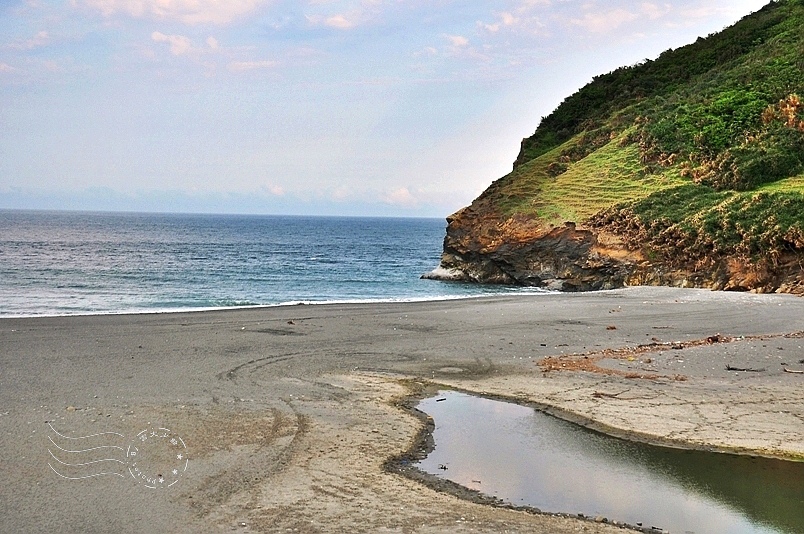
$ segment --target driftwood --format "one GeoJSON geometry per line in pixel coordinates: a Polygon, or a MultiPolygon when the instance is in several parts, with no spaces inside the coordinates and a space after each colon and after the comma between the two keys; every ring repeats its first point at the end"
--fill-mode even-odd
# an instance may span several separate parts
{"type": "Polygon", "coordinates": [[[596,391],[592,393],[592,397],[600,399],[601,398],[609,398],[623,400],[652,400],[656,397],[637,396],[623,397],[619,396],[628,391],[628,390],[617,393],[611,393],[596,391]]]}
{"type": "Polygon", "coordinates": [[[613,393],[615,394],[609,393],[596,391],[592,393],[592,397],[597,398],[619,398],[619,395],[626,392],[625,391],[618,393],[613,393]]]}
{"type": "Polygon", "coordinates": [[[727,371],[751,372],[766,372],[767,368],[754,369],[756,368],[742,368],[734,367],[730,365],[727,365],[726,368],[727,371]]]}
{"type": "Polygon", "coordinates": [[[795,374],[804,374],[804,371],[791,370],[791,369],[784,368],[784,372],[795,374]]]}

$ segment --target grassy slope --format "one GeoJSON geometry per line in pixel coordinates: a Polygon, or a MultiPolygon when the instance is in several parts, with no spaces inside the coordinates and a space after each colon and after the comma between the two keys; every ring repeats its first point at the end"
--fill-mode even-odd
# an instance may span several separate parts
{"type": "Polygon", "coordinates": [[[623,138],[619,136],[582,159],[569,165],[566,171],[557,176],[551,176],[547,167],[574,143],[575,139],[517,168],[507,179],[507,186],[499,192],[500,206],[506,215],[518,213],[535,214],[546,223],[557,225],[565,221],[583,221],[600,211],[620,202],[641,199],[655,192],[688,182],[677,169],[667,169],[660,172],[645,171],[639,160],[639,149],[635,145],[619,146],[623,138]]]}
{"type": "Polygon", "coordinates": [[[678,50],[666,52],[654,62],[622,69],[598,78],[565,101],[551,116],[544,118],[534,136],[525,141],[515,170],[486,193],[503,215],[524,214],[540,218],[546,224],[587,221],[602,212],[616,212],[639,219],[641,226],[649,229],[648,240],[665,240],[669,226],[686,237],[677,244],[685,247],[695,243],[700,252],[763,254],[765,247],[790,248],[804,228],[804,121],[804,104],[780,106],[779,101],[797,93],[804,99],[804,1],[783,0],[774,2],[725,31],[678,50]],[[686,77],[672,74],[684,66],[693,74],[686,77]],[[613,93],[621,98],[614,104],[608,103],[613,93]]]}

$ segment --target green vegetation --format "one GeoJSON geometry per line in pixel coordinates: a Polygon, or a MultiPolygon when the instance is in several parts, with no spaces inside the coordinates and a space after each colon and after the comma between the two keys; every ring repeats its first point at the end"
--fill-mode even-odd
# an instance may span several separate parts
{"type": "Polygon", "coordinates": [[[777,0],[721,32],[701,39],[686,47],[666,51],[656,59],[600,76],[568,98],[551,114],[543,119],[534,135],[524,141],[514,171],[484,192],[503,215],[526,214],[550,224],[572,221],[638,228],[647,246],[658,250],[672,243],[696,254],[740,254],[752,257],[804,247],[804,104],[798,97],[804,98],[804,0],[777,0]]]}
{"type": "Polygon", "coordinates": [[[676,109],[686,95],[696,95],[702,89],[744,89],[747,75],[758,85],[757,89],[767,93],[771,98],[765,105],[785,95],[784,89],[777,95],[779,83],[755,76],[765,70],[784,85],[785,81],[800,83],[801,65],[791,65],[790,58],[800,54],[791,45],[800,44],[801,18],[801,2],[789,0],[769,3],[765,8],[719,33],[698,39],[695,43],[675,50],[667,50],[655,60],[619,69],[607,74],[595,77],[593,81],[563,101],[555,111],[543,119],[535,133],[525,141],[520,161],[525,161],[535,158],[578,134],[607,122],[618,112],[632,106],[630,117],[641,107],[643,113],[654,111],[661,112],[663,102],[676,109]],[[733,73],[733,87],[725,86],[718,76],[733,73]],[[769,52],[780,61],[772,66],[763,56],[769,52]],[[786,53],[778,54],[778,48],[784,48],[786,53]]]}
{"type": "Polygon", "coordinates": [[[653,194],[629,205],[618,205],[598,213],[590,222],[594,225],[612,227],[622,230],[631,225],[630,233],[636,236],[655,251],[660,251],[668,256],[677,255],[682,249],[686,256],[702,258],[719,255],[738,256],[773,262],[786,252],[804,248],[804,231],[801,224],[804,211],[804,196],[799,192],[752,192],[720,191],[694,184],[687,184],[653,194]]]}
{"type": "MultiPolygon", "coordinates": [[[[565,221],[582,221],[617,202],[640,199],[654,192],[686,182],[678,172],[652,173],[641,164],[639,149],[636,145],[621,146],[623,137],[617,137],[576,162],[570,163],[558,174],[550,173],[550,165],[545,169],[544,161],[555,157],[553,151],[544,157],[518,168],[510,192],[515,192],[506,207],[508,212],[534,212],[543,220],[552,224],[559,224],[565,221]],[[521,194],[531,188],[529,192],[536,191],[536,183],[539,188],[537,194],[521,194]]],[[[579,146],[569,143],[558,149],[559,161],[567,160],[566,154],[579,151],[579,146]]]]}

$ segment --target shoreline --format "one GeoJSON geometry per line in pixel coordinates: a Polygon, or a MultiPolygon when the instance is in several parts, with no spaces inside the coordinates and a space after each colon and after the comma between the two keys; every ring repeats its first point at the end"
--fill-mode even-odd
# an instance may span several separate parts
{"type": "Polygon", "coordinates": [[[523,532],[623,532],[620,528],[567,517],[543,516],[467,502],[384,470],[385,463],[413,447],[422,422],[403,410],[410,383],[450,388],[527,405],[542,406],[618,431],[687,443],[694,448],[732,448],[768,455],[804,457],[804,409],[799,401],[802,375],[784,373],[782,364],[799,370],[804,339],[778,335],[804,331],[804,300],[788,295],[740,294],[666,288],[633,288],[596,293],[516,295],[420,302],[278,306],[202,312],[0,319],[0,446],[8,459],[0,464],[0,502],[7,511],[8,527],[38,533],[55,527],[88,532],[131,531],[157,513],[168,530],[180,532],[370,531],[456,532],[516,530],[523,532]],[[183,436],[190,455],[188,472],[171,491],[145,490],[132,480],[111,476],[82,481],[60,480],[49,468],[47,421],[68,437],[111,431],[130,438],[147,426],[159,424],[183,436]],[[715,335],[732,336],[735,342],[694,345],[652,353],[649,358],[602,358],[597,365],[611,374],[575,370],[545,371],[537,364],[547,357],[571,358],[592,351],[614,351],[653,342],[690,342],[715,335]],[[626,378],[643,367],[664,378],[683,374],[687,380],[626,378]],[[767,369],[761,373],[725,371],[726,366],[767,369]]]}
{"type": "Polygon", "coordinates": [[[8,319],[28,319],[74,317],[83,317],[131,315],[151,315],[216,312],[298,306],[355,305],[396,304],[450,301],[483,298],[551,294],[560,293],[539,288],[517,287],[512,287],[512,291],[508,293],[484,293],[461,295],[444,295],[429,297],[410,297],[366,299],[339,299],[323,301],[304,300],[283,302],[272,304],[255,304],[226,306],[174,308],[154,309],[156,310],[141,309],[95,312],[69,312],[60,314],[56,313],[7,315],[0,315],[0,321],[8,319]]]}

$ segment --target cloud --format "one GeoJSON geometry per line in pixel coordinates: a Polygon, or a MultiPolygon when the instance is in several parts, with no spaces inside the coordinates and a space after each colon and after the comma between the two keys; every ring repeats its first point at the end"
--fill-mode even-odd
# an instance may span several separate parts
{"type": "Polygon", "coordinates": [[[519,18],[509,12],[496,13],[497,21],[491,24],[488,24],[480,22],[478,24],[488,31],[494,33],[498,32],[503,27],[509,27],[516,26],[519,22],[519,18]]]}
{"type": "Polygon", "coordinates": [[[349,200],[352,196],[352,192],[348,188],[344,187],[340,187],[331,192],[330,197],[333,201],[338,202],[343,202],[349,200]]]}
{"type": "Polygon", "coordinates": [[[45,46],[49,43],[50,39],[49,35],[47,31],[39,31],[36,35],[29,39],[17,41],[8,45],[7,48],[19,50],[29,50],[45,46]]]}
{"type": "MultiPolygon", "coordinates": [[[[308,5],[304,16],[308,24],[314,27],[326,27],[338,30],[348,30],[373,24],[383,24],[388,22],[388,11],[395,11],[394,3],[402,4],[404,0],[396,2],[389,2],[385,0],[306,0],[308,5]]],[[[417,9],[412,6],[408,9],[417,9]]]]}
{"type": "Polygon", "coordinates": [[[517,17],[510,13],[506,12],[502,12],[499,16],[505,26],[510,26],[515,25],[518,21],[517,17]]]}
{"type": "Polygon", "coordinates": [[[338,14],[325,19],[324,23],[326,26],[338,29],[350,29],[355,27],[356,23],[348,19],[343,14],[338,14]]]}
{"type": "Polygon", "coordinates": [[[286,193],[283,187],[279,185],[273,184],[267,184],[269,185],[264,185],[260,188],[266,192],[273,196],[284,196],[286,193]]]}
{"type": "Polygon", "coordinates": [[[639,15],[623,9],[616,9],[605,12],[587,12],[581,20],[577,18],[571,19],[571,23],[594,33],[606,33],[616,29],[624,24],[639,18],[639,15]]]}
{"type": "Polygon", "coordinates": [[[414,52],[413,55],[415,57],[432,57],[438,55],[438,49],[431,46],[429,46],[414,52]]]}
{"type": "Polygon", "coordinates": [[[668,4],[659,5],[648,2],[643,2],[641,5],[641,12],[645,15],[651,20],[655,20],[664,17],[672,11],[672,6],[668,4]]]}
{"type": "Polygon", "coordinates": [[[449,41],[453,47],[460,48],[465,47],[469,45],[469,41],[466,37],[458,35],[444,35],[449,41]]]}
{"type": "Polygon", "coordinates": [[[444,57],[464,59],[475,60],[483,62],[488,62],[490,58],[485,47],[479,47],[473,46],[468,38],[462,35],[444,34],[443,37],[450,43],[439,50],[429,47],[423,51],[418,52],[418,56],[429,55],[443,55],[444,57]],[[427,52],[435,50],[435,54],[427,52]]]}
{"type": "Polygon", "coordinates": [[[54,73],[61,73],[67,71],[64,67],[55,61],[53,60],[45,60],[42,64],[45,69],[49,72],[54,73]]]}
{"type": "Polygon", "coordinates": [[[261,69],[270,68],[277,66],[279,62],[267,60],[261,60],[257,61],[234,61],[229,63],[228,67],[231,72],[241,72],[261,69]]]}
{"type": "Polygon", "coordinates": [[[486,32],[490,34],[502,33],[505,31],[524,34],[541,35],[546,25],[541,21],[540,16],[550,15],[548,11],[542,10],[537,13],[537,7],[550,6],[551,2],[548,0],[527,0],[522,2],[513,9],[509,11],[493,12],[494,20],[491,22],[477,21],[476,26],[481,32],[486,32]]]}
{"type": "MultiPolygon", "coordinates": [[[[524,11],[532,8],[536,6],[551,6],[553,2],[550,0],[522,0],[518,9],[524,11]]],[[[567,1],[565,0],[558,0],[561,1],[567,1]]]]}
{"type": "Polygon", "coordinates": [[[4,73],[13,72],[15,69],[6,63],[0,63],[0,73],[4,73]]]}
{"type": "Polygon", "coordinates": [[[106,17],[122,14],[138,18],[146,17],[167,20],[175,20],[189,25],[202,24],[225,24],[254,11],[268,0],[72,0],[73,6],[82,5],[99,11],[106,17]]]}
{"type": "Polygon", "coordinates": [[[407,187],[403,187],[387,193],[382,197],[382,201],[387,204],[397,206],[410,208],[418,206],[420,202],[410,191],[407,187]]]}
{"type": "Polygon", "coordinates": [[[342,30],[349,30],[355,28],[358,24],[359,15],[355,14],[356,15],[335,14],[330,16],[312,15],[305,15],[307,22],[312,26],[322,26],[342,30]]]}
{"type": "Polygon", "coordinates": [[[157,31],[154,31],[151,36],[153,41],[167,43],[170,45],[170,50],[172,54],[178,56],[186,54],[193,51],[192,41],[187,37],[179,35],[167,35],[157,31]]]}

